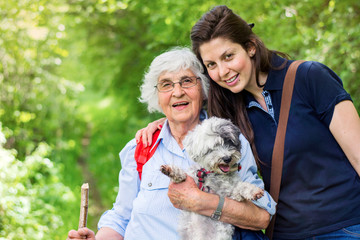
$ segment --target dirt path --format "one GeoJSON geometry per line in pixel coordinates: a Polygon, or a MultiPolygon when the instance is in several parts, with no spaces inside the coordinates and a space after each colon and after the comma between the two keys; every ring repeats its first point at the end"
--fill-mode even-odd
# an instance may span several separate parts
{"type": "Polygon", "coordinates": [[[78,159],[78,163],[82,170],[84,181],[85,182],[89,183],[89,214],[92,219],[89,219],[94,226],[92,226],[95,231],[97,222],[104,211],[105,207],[102,203],[101,195],[97,187],[97,183],[95,178],[89,169],[87,162],[88,156],[88,148],[90,143],[91,137],[91,128],[90,124],[88,124],[86,133],[84,135],[81,142],[82,146],[82,153],[78,159]]]}

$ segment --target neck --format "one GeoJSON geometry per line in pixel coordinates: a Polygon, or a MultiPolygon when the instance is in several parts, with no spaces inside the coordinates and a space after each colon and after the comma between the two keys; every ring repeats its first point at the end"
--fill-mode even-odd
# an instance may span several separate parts
{"type": "MultiPolygon", "coordinates": [[[[264,98],[262,95],[263,89],[263,87],[259,87],[256,82],[256,78],[254,73],[254,77],[253,77],[251,82],[249,85],[246,89],[247,91],[251,93],[259,104],[266,110],[267,110],[264,98]]],[[[266,82],[268,74],[266,73],[260,72],[259,75],[259,79],[260,85],[264,85],[266,82]]]]}
{"type": "Polygon", "coordinates": [[[169,121],[169,125],[171,133],[174,138],[182,149],[183,149],[183,145],[182,142],[185,137],[189,131],[193,129],[200,121],[197,119],[198,120],[191,123],[188,122],[184,123],[174,123],[169,121]]]}
{"type": "MultiPolygon", "coordinates": [[[[249,84],[245,87],[245,90],[249,92],[256,98],[258,97],[256,96],[261,96],[262,90],[263,92],[263,87],[260,87],[257,85],[255,72],[253,72],[253,74],[249,84]]],[[[259,72],[259,81],[260,85],[265,85],[265,84],[267,80],[268,73],[259,72]]]]}

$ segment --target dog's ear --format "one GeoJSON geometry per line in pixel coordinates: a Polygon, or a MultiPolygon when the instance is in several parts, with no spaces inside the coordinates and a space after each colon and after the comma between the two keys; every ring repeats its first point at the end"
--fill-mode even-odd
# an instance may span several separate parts
{"type": "Polygon", "coordinates": [[[240,129],[229,120],[225,119],[217,119],[218,123],[214,126],[216,126],[216,128],[215,132],[221,136],[221,138],[223,138],[225,142],[227,141],[231,141],[232,144],[240,148],[241,146],[241,144],[239,138],[241,131],[240,133],[240,129]]]}
{"type": "Polygon", "coordinates": [[[189,131],[185,138],[183,142],[184,147],[189,155],[193,160],[197,162],[197,159],[202,156],[206,154],[209,150],[211,148],[216,144],[216,140],[220,138],[215,138],[216,134],[213,131],[213,124],[210,119],[212,118],[204,120],[201,124],[200,124],[195,127],[192,131],[189,131]]]}

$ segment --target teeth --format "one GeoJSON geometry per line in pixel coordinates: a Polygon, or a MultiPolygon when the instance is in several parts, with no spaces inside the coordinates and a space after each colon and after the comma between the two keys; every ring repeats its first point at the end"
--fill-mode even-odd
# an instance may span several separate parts
{"type": "Polygon", "coordinates": [[[174,107],[182,105],[187,105],[189,103],[183,102],[181,103],[179,103],[173,104],[174,107]]]}
{"type": "Polygon", "coordinates": [[[232,78],[226,81],[227,83],[231,83],[232,82],[236,79],[237,75],[232,78]]]}

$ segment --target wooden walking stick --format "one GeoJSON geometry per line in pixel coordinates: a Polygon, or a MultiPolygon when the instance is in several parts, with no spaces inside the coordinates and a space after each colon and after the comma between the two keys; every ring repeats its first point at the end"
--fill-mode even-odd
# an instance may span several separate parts
{"type": "Polygon", "coordinates": [[[80,213],[79,224],[79,228],[87,227],[86,226],[87,222],[88,206],[89,187],[89,185],[88,183],[84,183],[81,187],[81,200],[80,213]]]}

